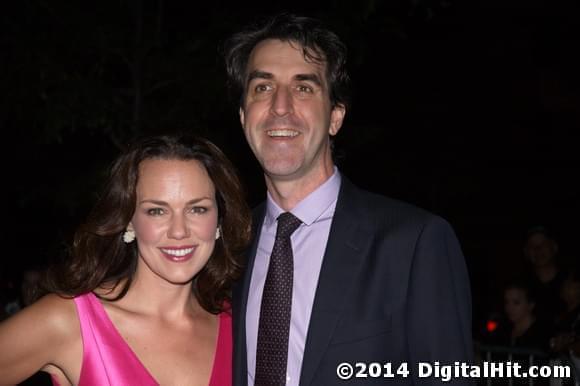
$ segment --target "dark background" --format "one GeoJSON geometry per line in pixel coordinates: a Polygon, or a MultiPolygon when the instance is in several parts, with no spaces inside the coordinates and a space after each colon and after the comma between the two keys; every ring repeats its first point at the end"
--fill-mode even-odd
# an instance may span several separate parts
{"type": "Polygon", "coordinates": [[[576,132],[580,125],[579,7],[576,1],[492,0],[297,1],[280,6],[270,2],[256,2],[132,0],[91,2],[22,0],[3,4],[0,20],[0,127],[2,134],[3,219],[1,273],[6,277],[16,277],[26,267],[46,263],[65,252],[75,226],[86,216],[113,158],[128,140],[138,134],[188,130],[214,140],[236,164],[247,186],[249,203],[255,204],[265,197],[261,173],[243,138],[235,105],[227,96],[224,65],[218,49],[226,37],[257,17],[284,10],[321,18],[348,44],[353,103],[335,145],[341,170],[359,186],[421,206],[446,218],[454,226],[464,250],[472,281],[476,329],[498,302],[498,290],[510,275],[524,268],[522,245],[527,228],[540,224],[550,227],[560,243],[560,256],[566,263],[578,258],[577,233],[579,190],[577,182],[579,152],[576,132]]]}

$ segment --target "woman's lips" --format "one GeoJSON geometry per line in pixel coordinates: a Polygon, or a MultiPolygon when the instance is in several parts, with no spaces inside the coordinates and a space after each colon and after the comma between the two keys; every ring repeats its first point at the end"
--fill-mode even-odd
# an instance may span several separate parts
{"type": "Polygon", "coordinates": [[[176,262],[183,262],[191,259],[196,249],[196,246],[184,246],[182,247],[167,247],[159,248],[161,251],[164,257],[171,261],[176,262]]]}

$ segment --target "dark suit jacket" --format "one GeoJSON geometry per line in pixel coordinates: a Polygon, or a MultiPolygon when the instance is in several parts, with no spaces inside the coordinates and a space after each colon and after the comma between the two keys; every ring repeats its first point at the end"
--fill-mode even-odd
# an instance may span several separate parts
{"type": "MultiPolygon", "coordinates": [[[[470,286],[463,256],[453,231],[445,220],[416,207],[358,189],[343,176],[316,292],[307,336],[300,380],[300,386],[387,384],[440,384],[440,380],[433,378],[417,379],[417,362],[470,362],[472,357],[471,314],[470,286]],[[343,362],[390,363],[395,377],[388,381],[384,378],[353,378],[349,381],[341,381],[336,374],[337,365],[343,362]],[[401,362],[408,362],[409,375],[406,379],[394,373],[401,362]]],[[[234,385],[243,386],[247,384],[245,312],[251,275],[258,241],[256,236],[249,253],[245,276],[234,288],[233,305],[234,343],[234,385]]],[[[265,211],[264,203],[255,210],[255,234],[259,235],[265,211]]],[[[468,380],[456,380],[455,384],[469,384],[468,380]]]]}

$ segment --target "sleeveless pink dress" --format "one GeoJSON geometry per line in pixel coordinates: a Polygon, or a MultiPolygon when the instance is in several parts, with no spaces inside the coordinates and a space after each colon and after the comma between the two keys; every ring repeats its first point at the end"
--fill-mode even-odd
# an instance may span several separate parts
{"type": "MultiPolygon", "coordinates": [[[[80,323],[83,346],[83,358],[81,371],[78,386],[128,386],[132,385],[147,386],[158,386],[157,381],[153,378],[121,336],[112,323],[98,298],[91,292],[74,298],[80,323]]],[[[232,340],[231,317],[228,313],[222,312],[219,316],[219,327],[216,351],[209,386],[227,386],[232,384],[232,340]]],[[[53,378],[53,385],[59,385],[53,378]]]]}

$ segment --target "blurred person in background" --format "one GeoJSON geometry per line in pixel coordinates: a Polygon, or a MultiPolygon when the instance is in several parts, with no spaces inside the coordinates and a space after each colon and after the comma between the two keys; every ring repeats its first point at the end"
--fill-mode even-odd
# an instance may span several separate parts
{"type": "Polygon", "coordinates": [[[558,260],[558,254],[559,248],[558,244],[548,228],[541,226],[537,226],[528,230],[524,248],[524,254],[527,260],[530,264],[530,273],[532,289],[536,295],[535,311],[538,318],[549,324],[553,324],[556,318],[564,309],[564,305],[560,295],[561,288],[566,275],[558,260]]]}
{"type": "Polygon", "coordinates": [[[536,299],[532,288],[528,281],[524,279],[517,279],[512,281],[504,287],[503,293],[505,321],[499,323],[499,328],[490,335],[489,343],[496,345],[530,349],[546,350],[548,346],[549,326],[544,322],[536,317],[535,311],[536,305],[536,299]]]}
{"type": "Polygon", "coordinates": [[[535,348],[543,350],[547,349],[547,343],[549,331],[549,327],[541,320],[537,319],[535,312],[536,303],[536,299],[533,291],[528,284],[521,282],[514,282],[506,287],[504,291],[504,311],[511,325],[507,341],[510,346],[518,347],[535,348]]]}
{"type": "Polygon", "coordinates": [[[565,304],[566,308],[559,316],[556,321],[555,333],[550,342],[550,348],[557,353],[570,354],[580,358],[580,271],[575,267],[567,276],[562,286],[561,293],[561,297],[565,304]]]}

